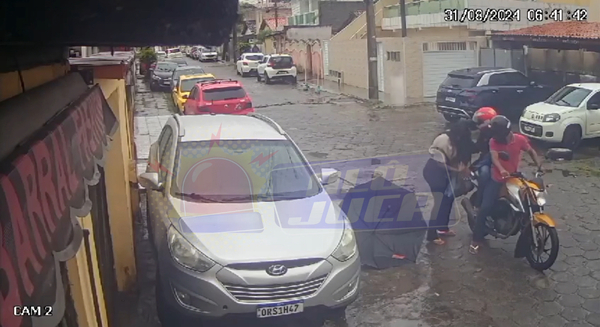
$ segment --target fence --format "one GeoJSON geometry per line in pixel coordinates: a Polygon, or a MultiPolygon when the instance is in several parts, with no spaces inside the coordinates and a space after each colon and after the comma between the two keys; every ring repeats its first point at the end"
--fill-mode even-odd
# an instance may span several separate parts
{"type": "Polygon", "coordinates": [[[496,67],[513,68],[525,73],[527,69],[526,64],[524,50],[520,49],[506,50],[508,49],[482,48],[479,54],[480,58],[479,62],[481,67],[496,67]]]}

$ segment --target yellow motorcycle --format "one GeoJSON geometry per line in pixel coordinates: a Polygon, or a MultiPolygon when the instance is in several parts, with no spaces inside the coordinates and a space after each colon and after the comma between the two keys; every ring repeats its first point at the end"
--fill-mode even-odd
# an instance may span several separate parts
{"type": "MultiPolygon", "coordinates": [[[[552,217],[544,212],[544,207],[546,203],[547,188],[542,178],[543,172],[537,171],[534,178],[528,179],[521,173],[516,173],[507,178],[490,217],[486,217],[486,233],[499,239],[506,239],[520,233],[515,250],[515,258],[526,258],[532,268],[541,271],[549,269],[557,259],[559,248],[559,238],[556,228],[556,223],[552,217]]],[[[470,196],[462,199],[461,204],[467,213],[469,227],[474,231],[476,211],[475,205],[478,198],[477,192],[482,191],[477,186],[477,171],[472,171],[471,178],[477,189],[470,196]]],[[[500,153],[500,156],[507,155],[506,153],[500,153]]]]}

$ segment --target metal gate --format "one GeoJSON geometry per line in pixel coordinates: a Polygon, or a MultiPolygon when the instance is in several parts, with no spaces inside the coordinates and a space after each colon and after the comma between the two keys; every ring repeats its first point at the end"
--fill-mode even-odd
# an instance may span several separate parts
{"type": "Polygon", "coordinates": [[[324,76],[329,76],[329,41],[322,41],[322,54],[323,68],[324,76]]]}
{"type": "Polygon", "coordinates": [[[91,214],[96,251],[105,303],[106,307],[109,326],[115,326],[115,314],[118,288],[116,280],[112,242],[106,194],[105,173],[103,168],[98,167],[101,175],[98,184],[89,187],[89,197],[93,204],[91,214]]]}
{"type": "Polygon", "coordinates": [[[478,66],[477,65],[476,46],[476,42],[433,42],[429,43],[423,43],[423,93],[424,97],[431,97],[436,96],[437,90],[450,71],[478,66]]]}
{"type": "Polygon", "coordinates": [[[385,71],[384,67],[385,63],[385,56],[384,58],[385,50],[382,42],[378,42],[377,45],[377,67],[378,83],[378,87],[380,92],[385,92],[385,71]]]}

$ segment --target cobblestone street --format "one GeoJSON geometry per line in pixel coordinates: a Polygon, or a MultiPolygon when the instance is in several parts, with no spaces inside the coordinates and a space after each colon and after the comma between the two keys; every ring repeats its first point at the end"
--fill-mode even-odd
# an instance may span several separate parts
{"type": "MultiPolygon", "coordinates": [[[[328,322],[330,326],[393,327],[442,326],[479,327],[498,326],[583,327],[600,326],[600,222],[598,215],[600,208],[597,198],[600,182],[596,148],[590,142],[572,162],[554,162],[545,165],[549,170],[544,179],[553,186],[549,189],[547,212],[557,220],[561,246],[557,263],[543,275],[530,268],[526,261],[512,258],[517,237],[504,240],[490,240],[478,256],[469,255],[468,250],[471,234],[465,221],[454,227],[458,235],[442,246],[432,247],[424,245],[417,264],[380,271],[363,270],[360,298],[346,310],[346,321],[328,322]]],[[[348,97],[324,92],[304,91],[285,84],[266,85],[251,77],[243,78],[236,76],[234,67],[219,63],[202,65],[218,78],[239,78],[252,98],[257,111],[273,119],[283,127],[311,161],[354,159],[406,153],[421,153],[428,148],[433,138],[444,129],[444,121],[430,103],[402,108],[374,108],[348,97]]],[[[165,121],[174,112],[169,93],[150,92],[139,79],[136,103],[136,145],[139,162],[138,169],[144,168],[150,144],[156,140],[165,121]]],[[[159,326],[154,307],[154,263],[147,243],[142,222],[138,222],[138,262],[141,282],[141,297],[138,307],[138,326],[159,326]]],[[[310,326],[302,317],[299,321],[288,319],[274,321],[274,326],[310,326]]],[[[310,316],[310,324],[316,327],[325,325],[322,318],[310,316]]],[[[265,322],[256,323],[245,321],[240,326],[265,326],[265,322]]],[[[221,325],[215,322],[205,326],[221,325]]]]}

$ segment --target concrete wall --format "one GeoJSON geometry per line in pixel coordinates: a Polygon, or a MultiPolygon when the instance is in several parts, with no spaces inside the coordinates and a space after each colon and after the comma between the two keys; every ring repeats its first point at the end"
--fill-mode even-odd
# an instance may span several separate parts
{"type": "MultiPolygon", "coordinates": [[[[361,35],[366,32],[366,15],[364,12],[334,36],[333,35],[332,40],[348,40],[354,38],[361,38],[361,35]]],[[[379,0],[374,6],[376,27],[381,27],[383,16],[383,9],[385,6],[398,4],[398,0],[379,0]]]]}
{"type": "Polygon", "coordinates": [[[600,22],[600,1],[594,1],[590,3],[589,10],[589,16],[588,21],[593,22],[600,22]]]}
{"type": "MultiPolygon", "coordinates": [[[[431,28],[422,30],[412,29],[408,31],[408,37],[403,40],[399,32],[393,32],[391,37],[378,38],[378,41],[383,43],[384,50],[385,92],[398,97],[394,102],[401,103],[404,96],[403,91],[407,96],[405,101],[410,102],[422,101],[423,95],[423,72],[422,43],[429,42],[478,41],[482,47],[485,43],[485,37],[470,37],[467,28],[431,28]],[[387,60],[387,53],[395,51],[401,52],[401,62],[387,60]]],[[[367,56],[366,39],[345,40],[337,38],[332,38],[329,44],[329,70],[343,73],[343,83],[349,85],[362,88],[368,88],[367,56]]],[[[337,81],[336,76],[326,76],[327,79],[337,81]]]]}
{"type": "Polygon", "coordinates": [[[322,54],[322,47],[321,42],[317,41],[311,42],[310,43],[303,41],[288,41],[285,43],[283,52],[291,55],[296,65],[300,75],[300,79],[304,78],[303,74],[306,74],[310,80],[310,78],[324,78],[322,54]]]}
{"type": "MultiPolygon", "coordinates": [[[[353,40],[341,39],[329,41],[329,70],[342,73],[343,83],[352,86],[363,88],[368,88],[367,48],[367,39],[357,39],[353,40]]],[[[328,79],[338,80],[329,75],[328,79]]]]}

